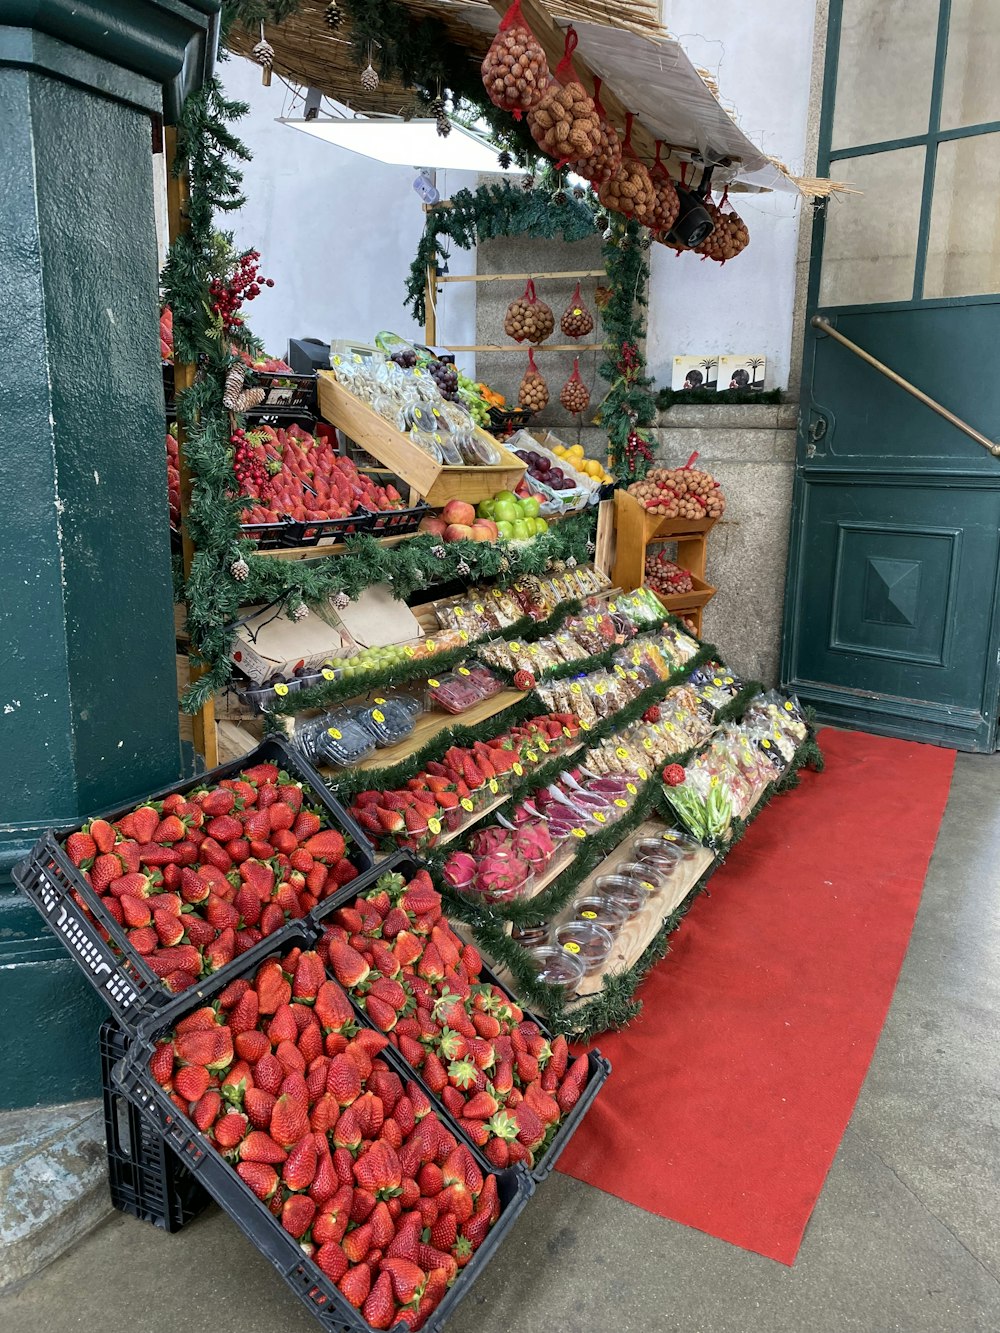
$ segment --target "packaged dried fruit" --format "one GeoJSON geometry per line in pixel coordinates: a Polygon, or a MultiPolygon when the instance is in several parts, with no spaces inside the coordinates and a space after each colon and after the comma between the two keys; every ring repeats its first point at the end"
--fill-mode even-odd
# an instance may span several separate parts
{"type": "Polygon", "coordinates": [[[463,666],[450,673],[428,680],[429,695],[436,705],[449,713],[458,714],[495,695],[503,689],[502,681],[481,669],[474,675],[473,668],[463,666]]]}

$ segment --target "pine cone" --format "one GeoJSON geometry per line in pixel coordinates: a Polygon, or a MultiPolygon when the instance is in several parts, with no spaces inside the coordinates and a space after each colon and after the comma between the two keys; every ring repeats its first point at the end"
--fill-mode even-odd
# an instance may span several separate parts
{"type": "Polygon", "coordinates": [[[380,82],[378,73],[370,63],[360,76],[360,81],[362,89],[367,92],[373,92],[377,90],[380,82]]]}
{"type": "Polygon", "coordinates": [[[324,15],[324,19],[327,26],[333,30],[339,28],[343,20],[343,14],[335,0],[331,0],[326,9],[324,15]]]}
{"type": "Polygon", "coordinates": [[[498,164],[502,171],[506,171],[510,169],[513,160],[511,154],[505,150],[498,155],[498,164]]]}
{"type": "Polygon", "coordinates": [[[229,411],[234,411],[245,379],[245,368],[241,365],[233,365],[227,373],[224,386],[223,403],[224,408],[229,411]]]}

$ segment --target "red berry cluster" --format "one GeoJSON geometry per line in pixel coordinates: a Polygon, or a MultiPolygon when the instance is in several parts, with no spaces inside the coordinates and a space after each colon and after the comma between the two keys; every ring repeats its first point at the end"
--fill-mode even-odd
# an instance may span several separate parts
{"type": "Polygon", "coordinates": [[[641,458],[650,463],[654,459],[648,443],[648,441],[634,428],[630,430],[625,449],[627,469],[631,474],[637,470],[637,462],[641,458]]]}
{"type": "Polygon", "coordinates": [[[241,494],[266,498],[270,495],[270,476],[264,459],[263,450],[259,443],[251,441],[243,430],[237,430],[229,437],[233,448],[233,471],[241,494]]]}
{"type": "Polygon", "coordinates": [[[629,382],[637,376],[641,368],[638,347],[634,342],[622,341],[620,352],[617,363],[617,368],[625,380],[629,382]]]}
{"type": "Polygon", "coordinates": [[[274,280],[260,276],[258,265],[260,254],[255,250],[244,253],[238,260],[232,274],[228,279],[214,278],[210,284],[211,312],[221,317],[223,328],[226,332],[233,332],[242,327],[242,318],[239,312],[244,300],[251,301],[259,295],[263,287],[274,287],[274,280]]]}

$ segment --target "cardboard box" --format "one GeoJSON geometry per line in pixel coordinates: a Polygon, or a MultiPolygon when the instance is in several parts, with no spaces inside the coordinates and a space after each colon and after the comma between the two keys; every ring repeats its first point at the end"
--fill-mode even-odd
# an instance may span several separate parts
{"type": "Polygon", "coordinates": [[[373,648],[411,643],[423,636],[423,630],[412,610],[394,597],[391,587],[387,584],[371,586],[338,615],[339,621],[354,642],[364,648],[373,648]]]}
{"type": "Polygon", "coordinates": [[[320,669],[325,661],[348,657],[357,651],[357,645],[331,608],[325,611],[313,609],[309,616],[299,621],[290,621],[283,607],[268,606],[250,609],[235,634],[230,650],[230,659],[254,684],[261,684],[276,672],[290,677],[298,666],[320,669]]]}

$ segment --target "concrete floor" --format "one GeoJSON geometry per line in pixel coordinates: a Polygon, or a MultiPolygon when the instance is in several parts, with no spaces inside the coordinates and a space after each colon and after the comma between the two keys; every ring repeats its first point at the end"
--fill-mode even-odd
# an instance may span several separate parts
{"type": "MultiPolygon", "coordinates": [[[[961,755],[901,980],[872,1067],[793,1269],[642,1211],[558,1173],[545,1185],[448,1326],[448,1333],[580,1333],[613,1328],[616,1333],[748,1333],[994,1333],[1000,1326],[1000,1078],[1000,759],[961,755]]],[[[125,1333],[208,1333],[220,1327],[247,1333],[311,1333],[318,1325],[225,1217],[215,1209],[173,1238],[118,1215],[0,1305],[0,1329],[15,1333],[54,1333],[109,1328],[125,1333]]]]}

